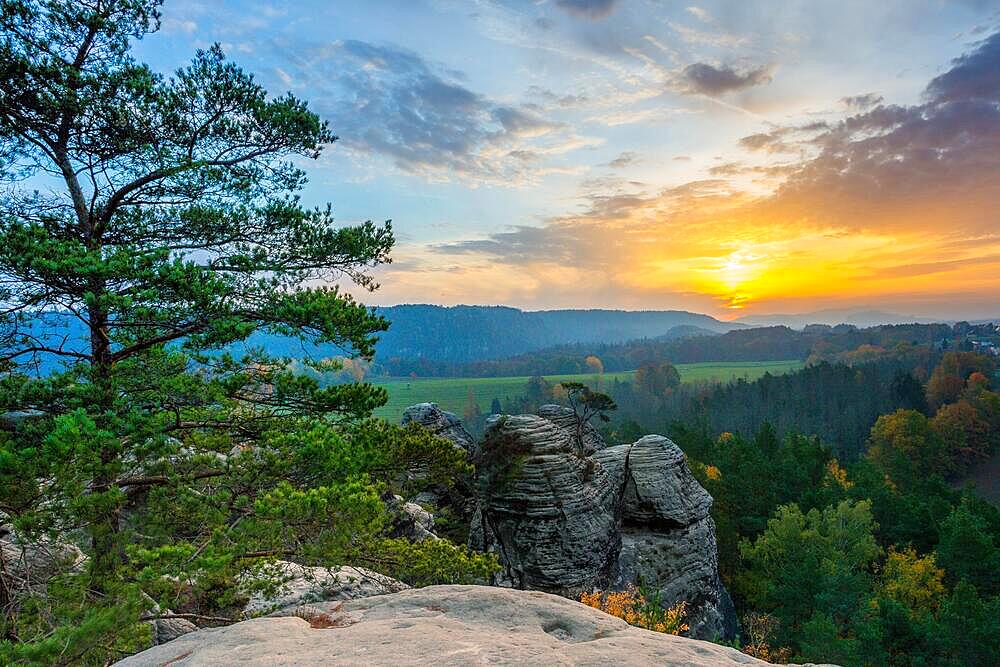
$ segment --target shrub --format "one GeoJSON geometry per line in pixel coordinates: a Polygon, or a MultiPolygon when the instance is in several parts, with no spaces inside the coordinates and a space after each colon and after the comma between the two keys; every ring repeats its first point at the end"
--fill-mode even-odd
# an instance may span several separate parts
{"type": "Polygon", "coordinates": [[[623,592],[606,592],[598,591],[582,594],[580,599],[582,603],[624,620],[631,625],[661,633],[679,635],[689,630],[689,626],[684,621],[687,610],[687,602],[682,602],[665,609],[660,603],[658,594],[649,599],[640,589],[631,586],[623,592]]]}

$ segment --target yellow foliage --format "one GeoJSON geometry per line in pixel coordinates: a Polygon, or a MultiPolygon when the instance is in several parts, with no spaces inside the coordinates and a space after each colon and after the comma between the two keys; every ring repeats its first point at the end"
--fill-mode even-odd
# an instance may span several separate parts
{"type": "Polygon", "coordinates": [[[936,565],[935,555],[918,556],[911,546],[902,551],[890,550],[880,578],[879,589],[880,596],[894,600],[907,607],[912,615],[935,612],[945,593],[943,582],[944,570],[936,565]]]}
{"type": "Polygon", "coordinates": [[[828,478],[843,489],[847,490],[853,487],[854,483],[848,479],[846,470],[841,467],[836,459],[831,459],[828,463],[826,467],[828,478]]]}
{"type": "Polygon", "coordinates": [[[715,481],[720,481],[722,476],[720,470],[717,466],[709,465],[705,467],[705,472],[708,479],[715,481]]]}
{"type": "Polygon", "coordinates": [[[688,607],[685,601],[664,610],[659,604],[649,601],[635,588],[631,586],[627,590],[619,592],[603,592],[583,593],[580,600],[582,603],[624,620],[631,625],[662,633],[676,635],[687,631],[690,627],[683,621],[688,607]]]}
{"type": "Polygon", "coordinates": [[[732,441],[734,437],[733,433],[727,431],[721,433],[718,438],[718,441],[720,444],[724,443],[728,443],[732,441]]]}
{"type": "Polygon", "coordinates": [[[774,648],[770,643],[778,625],[778,620],[769,614],[751,612],[746,615],[743,620],[746,643],[741,652],[768,662],[787,664],[791,659],[792,653],[789,647],[774,648]]]}
{"type": "Polygon", "coordinates": [[[586,356],[585,363],[590,371],[591,373],[604,374],[604,366],[602,360],[598,357],[594,355],[586,356]]]}

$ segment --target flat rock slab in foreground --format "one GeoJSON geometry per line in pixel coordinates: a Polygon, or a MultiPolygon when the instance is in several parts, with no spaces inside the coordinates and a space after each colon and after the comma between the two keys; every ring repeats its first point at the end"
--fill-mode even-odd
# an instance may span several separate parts
{"type": "Polygon", "coordinates": [[[623,621],[576,602],[546,593],[474,586],[435,586],[344,602],[327,602],[282,612],[291,615],[260,618],[225,627],[194,632],[116,663],[121,667],[182,667],[232,665],[247,667],[286,665],[606,665],[613,664],[711,666],[768,664],[731,649],[706,642],[666,635],[631,627],[623,621]]]}

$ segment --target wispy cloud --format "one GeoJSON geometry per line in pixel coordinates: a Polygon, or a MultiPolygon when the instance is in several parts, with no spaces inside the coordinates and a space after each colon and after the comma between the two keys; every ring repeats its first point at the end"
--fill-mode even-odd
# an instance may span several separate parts
{"type": "Polygon", "coordinates": [[[555,0],[555,5],[572,15],[593,19],[598,19],[603,18],[611,14],[615,9],[618,4],[619,0],[555,0]]]}
{"type": "Polygon", "coordinates": [[[551,162],[553,158],[594,142],[577,135],[568,125],[546,118],[537,107],[503,104],[469,89],[456,74],[430,64],[415,52],[389,45],[380,45],[359,41],[344,41],[308,51],[293,65],[307,77],[302,85],[312,91],[321,90],[322,110],[347,148],[361,154],[389,157],[399,170],[434,180],[461,179],[467,181],[513,186],[529,183],[543,175],[574,169],[551,162]]]}

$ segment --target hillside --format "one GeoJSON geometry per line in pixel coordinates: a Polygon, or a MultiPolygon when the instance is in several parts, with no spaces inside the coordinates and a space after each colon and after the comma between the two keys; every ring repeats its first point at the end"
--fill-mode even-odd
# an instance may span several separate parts
{"type": "Polygon", "coordinates": [[[963,344],[968,332],[942,324],[912,324],[907,325],[888,325],[860,329],[846,324],[835,327],[813,325],[800,332],[784,326],[743,329],[715,335],[692,335],[690,327],[675,327],[667,335],[614,343],[579,343],[556,346],[505,358],[451,363],[427,357],[376,357],[377,370],[384,375],[399,377],[415,374],[421,377],[488,377],[588,373],[585,361],[590,354],[599,357],[606,372],[632,371],[646,362],[667,360],[674,363],[785,361],[790,359],[829,358],[867,346],[889,349],[899,345],[942,345],[946,338],[949,345],[963,344]]]}
{"type": "MultiPolygon", "coordinates": [[[[375,361],[382,362],[398,359],[452,363],[464,363],[505,358],[549,348],[575,344],[613,344],[648,338],[670,340],[682,337],[710,335],[744,327],[720,321],[706,315],[681,311],[557,310],[545,311],[523,311],[515,308],[494,306],[466,306],[400,305],[374,309],[390,322],[389,330],[380,334],[375,361]]],[[[48,312],[25,323],[25,332],[52,347],[62,347],[69,350],[84,350],[89,343],[88,329],[78,318],[62,312],[48,312]]],[[[321,358],[340,355],[350,351],[332,344],[305,345],[294,339],[259,330],[233,350],[258,346],[271,355],[295,357],[309,355],[321,358]]],[[[40,370],[43,375],[58,367],[51,355],[40,355],[40,370]]]]}
{"type": "Polygon", "coordinates": [[[706,315],[681,311],[556,310],[542,311],[523,311],[515,308],[494,306],[470,306],[399,305],[377,309],[393,324],[381,337],[377,349],[379,358],[401,357],[430,359],[447,362],[462,362],[502,358],[560,345],[579,343],[618,343],[630,340],[663,336],[676,327],[685,327],[677,333],[721,333],[744,326],[720,321],[706,315]]]}

